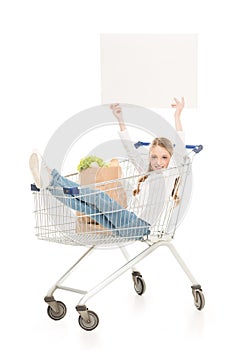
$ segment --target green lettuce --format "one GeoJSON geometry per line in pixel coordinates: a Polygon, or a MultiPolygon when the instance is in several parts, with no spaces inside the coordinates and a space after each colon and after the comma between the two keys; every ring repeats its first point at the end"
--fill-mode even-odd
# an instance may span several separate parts
{"type": "Polygon", "coordinates": [[[98,163],[96,164],[100,167],[107,167],[108,165],[108,163],[105,163],[104,160],[98,157],[91,155],[92,156],[88,156],[81,159],[77,167],[77,169],[79,172],[88,168],[89,168],[92,163],[98,163]]]}

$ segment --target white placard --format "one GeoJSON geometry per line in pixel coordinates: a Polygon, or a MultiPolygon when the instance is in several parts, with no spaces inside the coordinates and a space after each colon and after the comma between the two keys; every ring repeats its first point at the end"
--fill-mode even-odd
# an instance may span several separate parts
{"type": "Polygon", "coordinates": [[[146,107],[159,108],[169,108],[173,97],[179,97],[184,96],[186,101],[186,107],[193,108],[197,106],[197,34],[101,34],[101,74],[102,104],[117,102],[139,105],[146,107]]]}

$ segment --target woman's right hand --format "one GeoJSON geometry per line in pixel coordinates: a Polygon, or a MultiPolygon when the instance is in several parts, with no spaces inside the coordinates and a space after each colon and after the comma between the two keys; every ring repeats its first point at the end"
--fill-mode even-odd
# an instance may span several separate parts
{"type": "Polygon", "coordinates": [[[118,104],[120,103],[114,103],[116,104],[111,104],[110,107],[111,108],[114,115],[118,121],[119,122],[120,130],[122,131],[126,130],[126,128],[123,118],[122,109],[120,105],[118,104]]]}
{"type": "Polygon", "coordinates": [[[111,104],[110,107],[111,108],[114,115],[117,119],[118,121],[122,121],[123,116],[122,114],[122,110],[119,104],[117,103],[115,104],[111,104]]]}

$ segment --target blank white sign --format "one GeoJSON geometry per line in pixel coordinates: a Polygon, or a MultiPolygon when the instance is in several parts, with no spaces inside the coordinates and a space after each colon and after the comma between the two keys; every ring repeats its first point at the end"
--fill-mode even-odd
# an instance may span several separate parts
{"type": "Polygon", "coordinates": [[[173,97],[185,97],[186,107],[196,108],[197,104],[197,34],[101,34],[101,73],[102,103],[107,104],[115,102],[126,103],[155,108],[169,108],[172,101],[173,97]]]}

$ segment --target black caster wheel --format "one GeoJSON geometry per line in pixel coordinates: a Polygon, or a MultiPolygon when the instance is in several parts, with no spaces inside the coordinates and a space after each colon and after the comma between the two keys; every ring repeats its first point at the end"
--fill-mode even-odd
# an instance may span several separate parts
{"type": "Polygon", "coordinates": [[[136,292],[138,295],[142,295],[145,291],[146,289],[146,285],[144,279],[143,279],[141,274],[140,273],[135,271],[135,272],[132,273],[132,275],[134,283],[134,288],[136,292]]]}
{"type": "Polygon", "coordinates": [[[205,299],[204,295],[200,286],[196,287],[198,286],[192,286],[192,291],[194,299],[194,303],[196,307],[199,311],[203,309],[205,305],[205,299]]]}
{"type": "Polygon", "coordinates": [[[59,311],[55,312],[50,305],[48,306],[47,311],[49,317],[54,320],[61,320],[66,314],[67,310],[66,306],[63,302],[59,301],[56,301],[56,302],[58,306],[58,310],[59,311]]]}
{"type": "Polygon", "coordinates": [[[89,318],[89,321],[85,321],[80,315],[78,320],[80,327],[87,331],[91,331],[95,329],[98,325],[99,323],[99,319],[96,313],[92,311],[88,310],[87,310],[89,318]]]}

